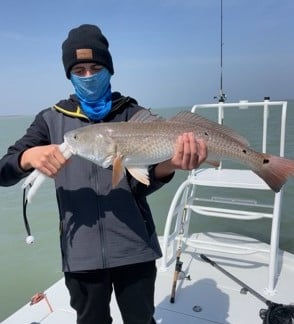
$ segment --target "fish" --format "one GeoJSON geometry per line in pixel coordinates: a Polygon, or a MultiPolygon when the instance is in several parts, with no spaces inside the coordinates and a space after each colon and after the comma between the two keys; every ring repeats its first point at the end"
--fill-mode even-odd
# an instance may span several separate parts
{"type": "Polygon", "coordinates": [[[265,153],[258,152],[251,148],[247,139],[232,129],[190,111],[182,111],[168,119],[155,115],[148,109],[141,109],[127,122],[115,122],[99,123],[86,126],[67,132],[64,136],[64,142],[71,153],[91,161],[104,168],[113,167],[112,178],[112,187],[116,187],[127,170],[132,176],[142,183],[148,186],[150,182],[148,175],[148,166],[162,162],[171,158],[174,154],[177,138],[184,133],[192,131],[196,139],[203,139],[207,146],[208,155],[206,162],[214,166],[218,166],[221,160],[233,160],[246,166],[263,179],[274,192],[279,192],[290,176],[294,176],[294,160],[265,153]]]}

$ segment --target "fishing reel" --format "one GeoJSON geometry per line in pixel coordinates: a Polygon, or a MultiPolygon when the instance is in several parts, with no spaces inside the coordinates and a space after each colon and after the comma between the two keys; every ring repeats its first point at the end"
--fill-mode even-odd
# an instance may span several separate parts
{"type": "Polygon", "coordinates": [[[268,309],[261,309],[259,314],[261,319],[263,320],[263,324],[293,324],[294,322],[294,305],[286,305],[278,304],[270,302],[268,306],[268,309]]]}

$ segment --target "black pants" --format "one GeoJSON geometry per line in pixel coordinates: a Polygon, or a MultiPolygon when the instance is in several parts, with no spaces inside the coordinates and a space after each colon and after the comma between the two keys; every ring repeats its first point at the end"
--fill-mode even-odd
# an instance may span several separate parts
{"type": "Polygon", "coordinates": [[[113,288],[116,298],[123,320],[125,324],[149,324],[156,323],[153,318],[154,308],[154,287],[156,275],[156,270],[155,261],[135,264],[120,267],[84,272],[65,272],[65,281],[71,297],[71,306],[77,311],[77,324],[111,324],[112,320],[109,306],[113,288]]]}

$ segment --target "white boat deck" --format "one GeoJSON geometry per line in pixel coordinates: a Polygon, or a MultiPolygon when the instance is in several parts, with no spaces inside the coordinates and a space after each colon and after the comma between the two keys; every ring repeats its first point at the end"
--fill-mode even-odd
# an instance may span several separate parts
{"type": "MultiPolygon", "coordinates": [[[[156,307],[155,318],[157,323],[167,324],[180,323],[191,324],[218,323],[247,324],[263,323],[258,314],[261,308],[267,309],[266,305],[249,292],[245,294],[241,293],[241,286],[226,276],[216,268],[205,262],[199,257],[199,253],[205,253],[205,250],[188,247],[181,253],[182,268],[183,272],[177,282],[175,298],[175,303],[170,303],[170,299],[174,273],[175,263],[171,263],[166,271],[160,271],[162,259],[158,263],[158,274],[156,286],[156,307]],[[191,280],[184,278],[189,275],[191,280]]],[[[286,252],[282,252],[279,257],[279,275],[274,294],[267,294],[267,255],[261,252],[252,254],[230,257],[225,253],[209,252],[207,256],[267,299],[279,303],[288,305],[294,302],[294,298],[292,292],[294,288],[294,283],[291,279],[294,275],[294,256],[286,252]]],[[[51,313],[45,299],[34,305],[27,304],[10,317],[2,322],[2,324],[55,324],[75,324],[75,314],[69,305],[69,296],[62,279],[44,292],[53,310],[51,313]]],[[[227,235],[225,237],[238,241],[251,248],[253,244],[258,244],[260,248],[268,249],[267,244],[261,247],[259,242],[245,237],[227,235]]],[[[115,300],[112,300],[112,315],[115,323],[123,324],[115,300]]],[[[206,240],[214,240],[215,233],[195,234],[189,239],[195,238],[206,240]]]]}

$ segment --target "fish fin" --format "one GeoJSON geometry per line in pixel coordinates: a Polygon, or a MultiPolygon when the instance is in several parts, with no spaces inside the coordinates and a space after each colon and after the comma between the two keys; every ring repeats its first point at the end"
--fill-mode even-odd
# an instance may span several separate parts
{"type": "Polygon", "coordinates": [[[265,181],[274,192],[279,192],[283,185],[288,179],[290,176],[294,176],[294,160],[287,159],[285,158],[272,155],[264,154],[263,165],[259,170],[252,170],[265,181]]]}
{"type": "Polygon", "coordinates": [[[168,120],[169,121],[174,122],[178,122],[196,126],[198,125],[199,127],[203,128],[208,135],[209,137],[209,131],[211,130],[215,132],[219,132],[233,138],[241,144],[249,147],[249,143],[247,139],[232,129],[226,126],[219,124],[196,113],[194,113],[187,111],[182,111],[168,120]]]}
{"type": "Polygon", "coordinates": [[[119,153],[117,153],[117,154],[113,161],[113,165],[112,180],[112,187],[115,188],[121,180],[124,174],[124,169],[122,161],[122,155],[119,153]]]}
{"type": "Polygon", "coordinates": [[[127,169],[129,172],[135,179],[144,184],[147,186],[151,185],[150,184],[149,177],[149,175],[147,167],[137,167],[133,166],[135,167],[127,167],[127,169]]]}
{"type": "Polygon", "coordinates": [[[163,118],[157,115],[151,113],[150,109],[141,109],[133,115],[129,121],[136,122],[149,122],[160,121],[164,120],[163,118]]]}
{"type": "Polygon", "coordinates": [[[214,160],[216,161],[212,160],[205,160],[205,164],[206,163],[216,168],[218,168],[220,165],[220,161],[214,160]]]}

